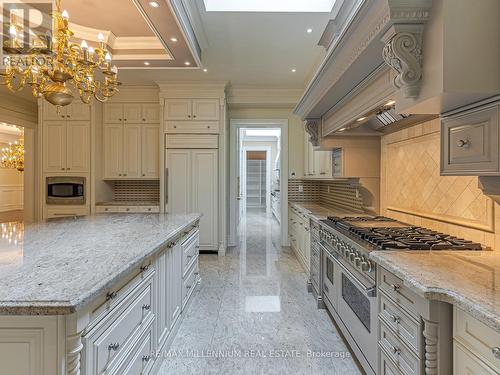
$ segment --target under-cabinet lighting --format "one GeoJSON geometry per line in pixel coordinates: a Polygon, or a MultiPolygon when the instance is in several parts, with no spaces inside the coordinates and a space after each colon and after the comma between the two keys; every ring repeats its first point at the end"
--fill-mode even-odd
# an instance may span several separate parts
{"type": "Polygon", "coordinates": [[[391,100],[389,101],[384,105],[388,106],[391,106],[395,104],[396,102],[395,100],[391,100]]]}
{"type": "Polygon", "coordinates": [[[295,73],[296,71],[296,69],[294,68],[290,70],[292,71],[290,72],[295,73]]]}
{"type": "Polygon", "coordinates": [[[147,61],[145,61],[144,64],[145,66],[149,66],[151,64],[147,61]]]}
{"type": "Polygon", "coordinates": [[[204,67],[203,72],[208,72],[208,70],[209,69],[205,68],[204,67]]]}
{"type": "Polygon", "coordinates": [[[309,28],[305,31],[308,33],[312,33],[313,29],[312,31],[312,28],[309,28]]]}
{"type": "Polygon", "coordinates": [[[173,37],[169,39],[173,42],[177,42],[179,40],[175,37],[173,37]]]}
{"type": "Polygon", "coordinates": [[[356,120],[357,121],[359,122],[364,120],[367,118],[365,117],[361,117],[356,120]]]}
{"type": "Polygon", "coordinates": [[[149,3],[150,7],[155,8],[159,8],[160,6],[160,4],[156,1],[150,1],[149,3]]]}
{"type": "Polygon", "coordinates": [[[184,64],[187,66],[190,66],[192,64],[188,61],[187,60],[184,64]]]}

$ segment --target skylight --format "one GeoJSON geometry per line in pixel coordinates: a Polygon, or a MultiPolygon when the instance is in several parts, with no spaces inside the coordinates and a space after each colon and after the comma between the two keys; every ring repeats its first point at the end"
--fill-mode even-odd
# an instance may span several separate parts
{"type": "Polygon", "coordinates": [[[206,11],[213,12],[314,12],[316,13],[321,12],[330,13],[336,1],[337,0],[204,0],[206,11]]]}

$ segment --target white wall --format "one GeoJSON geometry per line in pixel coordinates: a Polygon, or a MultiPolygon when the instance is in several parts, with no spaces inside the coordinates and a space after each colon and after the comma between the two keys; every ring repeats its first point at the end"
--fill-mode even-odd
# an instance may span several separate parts
{"type": "MultiPolygon", "coordinates": [[[[22,209],[23,207],[23,193],[24,177],[22,173],[14,169],[0,168],[0,212],[22,209]]],[[[8,144],[0,143],[0,149],[9,145],[8,144]]]]}

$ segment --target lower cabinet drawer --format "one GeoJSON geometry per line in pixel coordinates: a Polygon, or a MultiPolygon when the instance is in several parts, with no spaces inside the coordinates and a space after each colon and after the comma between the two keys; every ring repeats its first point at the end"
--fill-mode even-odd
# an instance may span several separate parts
{"type": "Polygon", "coordinates": [[[418,375],[422,373],[423,369],[423,364],[421,360],[397,338],[384,323],[380,322],[380,338],[379,345],[396,367],[402,374],[409,375],[418,375]]]}
{"type": "Polygon", "coordinates": [[[198,281],[199,274],[198,259],[196,259],[189,270],[187,274],[183,280],[183,284],[182,289],[183,289],[182,298],[183,303],[182,304],[183,308],[187,303],[196,286],[196,284],[198,281]]]}
{"type": "Polygon", "coordinates": [[[454,306],[454,338],[461,343],[480,358],[498,373],[500,373],[500,333],[496,332],[494,329],[490,328],[467,313],[454,306]]]}
{"type": "Polygon", "coordinates": [[[123,360],[114,375],[145,375],[149,373],[154,363],[154,359],[153,352],[154,348],[153,333],[153,319],[149,327],[139,339],[134,346],[131,351],[123,360]]]}
{"type": "Polygon", "coordinates": [[[403,280],[394,275],[381,267],[378,267],[379,273],[379,288],[394,300],[399,305],[403,307],[408,312],[416,317],[420,315],[425,315],[427,302],[403,284],[403,280]]]}
{"type": "Polygon", "coordinates": [[[482,362],[475,356],[466,349],[460,344],[455,341],[453,345],[453,356],[454,360],[453,369],[453,374],[458,375],[497,375],[499,372],[492,369],[488,366],[482,362]]]}
{"type": "Polygon", "coordinates": [[[181,244],[182,250],[183,276],[185,276],[188,271],[190,267],[197,257],[199,252],[199,232],[197,229],[194,233],[181,244]]]}
{"type": "Polygon", "coordinates": [[[383,320],[396,336],[403,341],[415,351],[415,353],[420,354],[420,349],[422,346],[421,324],[412,318],[395,304],[383,293],[379,293],[380,299],[379,315],[379,319],[383,320]]]}
{"type": "Polygon", "coordinates": [[[56,207],[50,206],[52,207],[47,207],[46,212],[46,219],[52,219],[66,217],[70,217],[85,216],[89,214],[88,210],[86,206],[71,207],[65,206],[67,207],[56,207]]]}
{"type": "Polygon", "coordinates": [[[219,121],[170,121],[166,123],[166,128],[167,132],[172,133],[192,133],[215,134],[219,133],[219,121]]]}
{"type": "Polygon", "coordinates": [[[398,375],[402,374],[402,372],[398,370],[397,366],[393,363],[382,349],[379,349],[380,353],[379,374],[380,375],[398,375]]]}
{"type": "Polygon", "coordinates": [[[95,210],[97,214],[98,213],[149,213],[147,212],[155,213],[159,213],[159,206],[117,206],[111,205],[109,206],[96,206],[95,210]]]}
{"type": "Polygon", "coordinates": [[[152,300],[153,296],[152,285],[152,281],[140,289],[135,291],[129,300],[125,300],[123,305],[117,306],[117,310],[110,312],[110,319],[103,320],[102,324],[99,324],[84,337],[86,360],[86,373],[95,375],[106,373],[118,363],[122,361],[120,359],[127,352],[137,336],[147,325],[152,318],[152,300]]]}

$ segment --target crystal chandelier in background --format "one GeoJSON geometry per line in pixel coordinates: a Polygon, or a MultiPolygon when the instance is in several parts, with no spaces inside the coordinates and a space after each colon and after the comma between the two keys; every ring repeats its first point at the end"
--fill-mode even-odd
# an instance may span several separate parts
{"type": "Polygon", "coordinates": [[[1,148],[1,153],[0,166],[4,168],[16,169],[20,172],[24,172],[24,158],[25,154],[24,141],[24,132],[21,128],[21,134],[19,140],[13,142],[9,142],[8,147],[1,148]]]}
{"type": "Polygon", "coordinates": [[[74,98],[72,88],[78,92],[81,101],[88,103],[94,98],[103,103],[118,92],[117,67],[113,65],[111,55],[105,46],[103,33],[98,34],[98,47],[89,46],[84,39],[79,45],[70,41],[74,34],[68,27],[69,16],[67,11],[61,9],[61,0],[56,0],[56,7],[52,14],[53,36],[40,35],[29,47],[29,54],[21,56],[24,51],[18,36],[22,29],[15,21],[15,17],[11,17],[9,29],[9,38],[4,42],[3,49],[9,56],[4,59],[5,71],[0,73],[0,82],[13,92],[21,91],[26,85],[31,86],[32,92],[35,97],[42,97],[52,104],[58,106],[64,106],[70,104],[74,98]]]}

